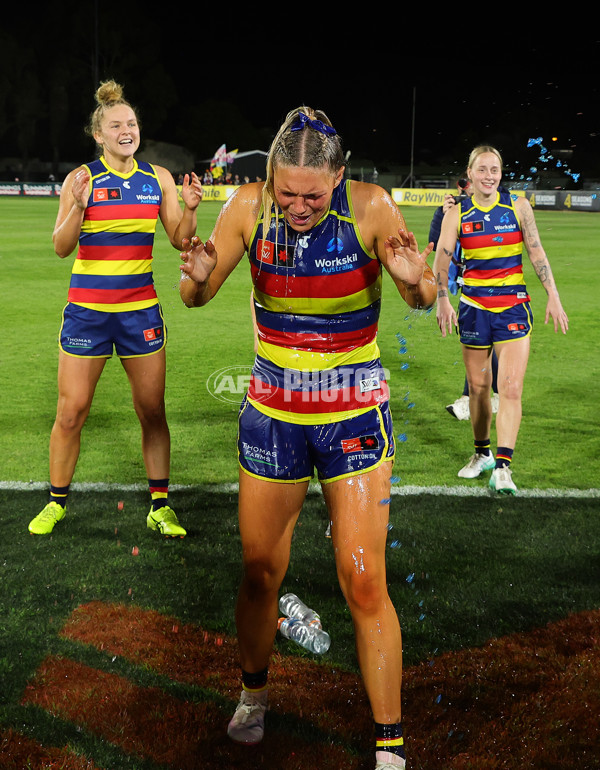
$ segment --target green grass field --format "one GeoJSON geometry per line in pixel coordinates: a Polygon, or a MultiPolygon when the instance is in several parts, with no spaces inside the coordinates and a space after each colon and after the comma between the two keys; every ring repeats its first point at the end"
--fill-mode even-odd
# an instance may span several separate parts
{"type": "MultiPolygon", "coordinates": [[[[597,488],[599,447],[595,394],[600,367],[594,345],[599,324],[595,310],[596,290],[600,282],[600,265],[594,257],[599,218],[594,214],[537,212],[538,223],[570,321],[570,332],[565,336],[544,325],[545,295],[528,264],[526,271],[536,322],[523,402],[523,422],[513,464],[517,483],[524,488],[597,488]]],[[[0,239],[0,262],[5,290],[5,345],[1,353],[0,386],[4,401],[2,433],[3,479],[42,482],[47,476],[47,442],[55,411],[57,336],[73,259],[59,260],[53,253],[50,239],[57,201],[8,199],[0,201],[3,223],[0,239]]],[[[227,366],[251,367],[253,348],[249,311],[250,276],[246,262],[242,262],[211,304],[204,308],[185,309],[177,293],[179,256],[160,232],[156,242],[155,280],[169,329],[167,403],[173,445],[172,484],[228,483],[237,479],[235,442],[237,405],[217,400],[206,390],[211,374],[227,366]]],[[[470,424],[451,419],[443,408],[462,392],[464,370],[457,337],[442,339],[433,313],[410,312],[386,279],[379,339],[383,364],[389,371],[395,425],[408,439],[399,449],[397,468],[404,484],[424,486],[434,484],[455,485],[457,471],[471,453],[470,424]],[[400,355],[397,334],[406,338],[406,352],[400,355]]],[[[116,358],[106,366],[83,437],[83,449],[74,481],[144,483],[145,476],[139,448],[139,431],[124,373],[116,358]]],[[[421,243],[426,243],[431,209],[408,209],[405,217],[421,243]]],[[[200,235],[208,236],[219,204],[206,203],[202,205],[200,235]]]]}
{"type": "MultiPolygon", "coordinates": [[[[228,753],[220,739],[237,694],[237,673],[230,674],[234,632],[233,609],[241,568],[236,513],[236,454],[236,405],[215,399],[206,387],[212,373],[226,366],[250,367],[253,359],[248,266],[243,262],[211,305],[186,310],[178,296],[178,256],[161,233],[156,242],[155,279],[169,328],[167,406],[173,444],[172,467],[173,501],[189,534],[184,541],[163,541],[144,527],[148,504],[137,423],[119,360],[110,360],[101,379],[84,435],[68,516],[50,538],[31,538],[26,523],[46,502],[48,438],[56,406],[57,335],[72,262],[54,256],[50,239],[57,201],[0,199],[0,270],[4,292],[4,344],[0,350],[2,550],[0,592],[0,767],[124,768],[254,767],[299,769],[316,766],[301,759],[315,742],[324,755],[341,747],[350,768],[371,768],[371,738],[358,729],[351,737],[344,732],[344,713],[324,710],[325,722],[305,711],[273,714],[274,741],[250,758],[228,753]],[[166,649],[172,636],[146,619],[112,639],[112,621],[98,620],[93,642],[66,633],[79,608],[89,604],[160,613],[181,640],[165,668],[135,645],[148,634],[150,651],[166,649]],[[189,677],[176,666],[177,655],[194,661],[194,647],[183,647],[184,629],[217,652],[209,661],[203,648],[189,677]],[[206,724],[213,726],[217,738],[199,738],[206,724]],[[205,744],[213,753],[196,764],[205,744]],[[67,752],[51,759],[50,749],[67,752]]],[[[459,482],[455,474],[471,452],[470,425],[452,419],[443,408],[461,393],[464,374],[457,338],[441,339],[433,313],[409,312],[387,280],[379,338],[383,363],[389,371],[396,432],[407,436],[398,446],[388,557],[390,591],[402,624],[409,694],[419,667],[453,652],[485,647],[489,640],[526,632],[600,606],[600,525],[597,398],[598,374],[596,296],[600,271],[595,255],[599,221],[597,214],[537,212],[536,218],[571,324],[566,337],[543,325],[545,298],[529,264],[525,267],[536,320],[524,397],[524,417],[513,465],[520,496],[508,499],[490,497],[483,481],[459,482]],[[400,352],[397,334],[406,339],[406,352],[400,352]]],[[[352,625],[336,581],[330,541],[325,538],[326,515],[319,492],[310,493],[294,537],[292,560],[283,589],[295,591],[320,612],[334,641],[317,670],[356,673],[352,625]]],[[[559,767],[541,757],[524,765],[524,745],[534,746],[545,716],[509,745],[514,763],[471,760],[481,739],[470,717],[481,712],[491,683],[480,671],[470,703],[451,698],[457,682],[439,683],[454,736],[435,749],[443,764],[412,752],[410,768],[559,767]]],[[[562,730],[558,724],[555,739],[569,767],[600,768],[593,728],[562,730]],[[568,764],[577,755],[584,763],[568,764]]],[[[311,672],[312,659],[290,643],[279,641],[279,669],[289,691],[311,672]]],[[[409,737],[426,748],[415,697],[404,704],[409,737]]],[[[407,209],[406,220],[424,245],[432,209],[407,209]]],[[[202,203],[199,235],[208,236],[219,206],[202,203]]],[[[342,766],[333,754],[320,767],[335,770],[342,766]]],[[[590,676],[593,697],[600,703],[598,676],[590,676]]],[[[574,701],[582,691],[573,680],[568,691],[574,701]]],[[[427,711],[435,717],[437,700],[432,692],[427,711]]],[[[546,698],[538,676],[539,700],[546,698]]]]}

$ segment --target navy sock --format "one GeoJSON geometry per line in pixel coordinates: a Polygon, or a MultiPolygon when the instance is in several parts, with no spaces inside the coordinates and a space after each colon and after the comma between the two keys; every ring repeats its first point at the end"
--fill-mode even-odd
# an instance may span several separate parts
{"type": "Polygon", "coordinates": [[[496,468],[505,467],[509,467],[511,463],[514,450],[510,448],[506,447],[501,447],[497,447],[496,460],[496,468]]]}
{"type": "Polygon", "coordinates": [[[50,489],[49,502],[55,502],[62,506],[62,507],[66,507],[66,503],[69,490],[69,485],[62,487],[58,487],[51,484],[50,489]]]}
{"type": "Polygon", "coordinates": [[[268,667],[258,672],[252,673],[242,670],[242,684],[244,690],[255,692],[260,691],[265,689],[267,685],[268,675],[268,667]]]}
{"type": "Polygon", "coordinates": [[[168,505],[168,494],[169,478],[164,479],[148,479],[149,488],[152,500],[151,506],[151,510],[154,511],[160,508],[168,505]]]}
{"type": "Polygon", "coordinates": [[[486,456],[491,454],[491,450],[490,439],[488,439],[481,441],[475,440],[474,443],[475,451],[477,454],[481,454],[486,456]]]}
{"type": "Polygon", "coordinates": [[[376,751],[384,751],[394,754],[406,760],[402,729],[401,723],[387,724],[375,723],[376,751]]]}

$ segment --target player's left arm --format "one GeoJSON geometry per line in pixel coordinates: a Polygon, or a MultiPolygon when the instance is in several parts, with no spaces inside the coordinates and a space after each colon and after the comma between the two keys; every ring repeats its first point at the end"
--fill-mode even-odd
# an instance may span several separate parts
{"type": "Polygon", "coordinates": [[[414,233],[408,230],[402,213],[389,194],[377,185],[355,183],[352,193],[360,231],[366,246],[374,252],[394,282],[404,300],[413,308],[427,308],[432,306],[436,297],[436,288],[433,273],[427,262],[427,258],[431,252],[434,245],[430,243],[421,253],[414,233]]]}
{"type": "Polygon", "coordinates": [[[553,320],[555,332],[560,328],[564,334],[568,329],[568,317],[562,306],[560,298],[548,258],[542,245],[531,204],[525,197],[519,197],[515,203],[515,207],[520,221],[525,246],[530,260],[536,274],[546,292],[548,297],[545,316],[545,323],[548,323],[550,316],[553,320]]]}
{"type": "Polygon", "coordinates": [[[202,186],[199,179],[195,173],[184,175],[181,195],[184,205],[182,209],[179,199],[177,189],[172,176],[168,170],[159,166],[154,166],[162,187],[163,197],[159,213],[160,218],[166,233],[171,243],[176,249],[181,250],[184,239],[190,240],[196,231],[197,223],[197,208],[202,198],[202,186]]]}

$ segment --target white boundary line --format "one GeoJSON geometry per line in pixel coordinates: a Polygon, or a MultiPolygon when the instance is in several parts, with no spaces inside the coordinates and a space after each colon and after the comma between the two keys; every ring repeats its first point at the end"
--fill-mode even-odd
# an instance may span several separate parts
{"type": "MultiPolygon", "coordinates": [[[[413,496],[423,494],[460,497],[488,497],[493,496],[487,486],[438,486],[422,487],[410,485],[404,486],[392,486],[391,492],[392,496],[413,496]]],[[[519,489],[517,497],[526,498],[600,498],[600,489],[519,489]]],[[[71,486],[71,490],[107,492],[112,491],[134,492],[147,490],[147,484],[124,484],[97,482],[74,482],[71,486]]],[[[170,491],[195,489],[209,493],[238,493],[238,483],[230,484],[198,485],[170,485],[170,491]]],[[[0,490],[21,491],[47,490],[49,486],[47,482],[38,482],[0,481],[0,490]]],[[[308,493],[315,494],[321,494],[320,484],[310,484],[308,493]]],[[[500,496],[493,495],[497,500],[500,496]]]]}

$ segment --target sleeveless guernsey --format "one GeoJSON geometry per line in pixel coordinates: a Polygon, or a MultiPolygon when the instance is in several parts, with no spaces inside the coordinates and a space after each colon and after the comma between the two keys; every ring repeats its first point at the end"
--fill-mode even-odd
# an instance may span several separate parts
{"type": "Polygon", "coordinates": [[[496,201],[489,209],[478,206],[472,198],[461,201],[460,206],[458,235],[462,248],[465,267],[463,275],[461,302],[486,310],[498,313],[522,303],[530,301],[524,279],[522,262],[523,236],[510,192],[498,192],[496,201]]]}
{"type": "Polygon", "coordinates": [[[277,220],[271,211],[268,231],[263,239],[263,211],[259,216],[250,242],[249,253],[258,336],[258,351],[248,391],[248,400],[264,414],[291,422],[306,424],[330,423],[358,415],[387,400],[390,394],[379,361],[379,350],[376,339],[381,297],[381,266],[378,259],[367,251],[362,241],[353,211],[349,184],[344,180],[334,190],[329,210],[311,231],[297,233],[287,225],[282,215],[277,220]]]}
{"type": "Polygon", "coordinates": [[[91,191],[80,234],[78,252],[73,266],[68,298],[68,302],[92,309],[107,312],[129,311],[150,307],[158,303],[152,275],[152,251],[159,209],[162,201],[162,189],[156,172],[150,164],[134,160],[134,169],[126,174],[120,174],[108,166],[103,157],[86,165],[91,178],[91,191]]]}

